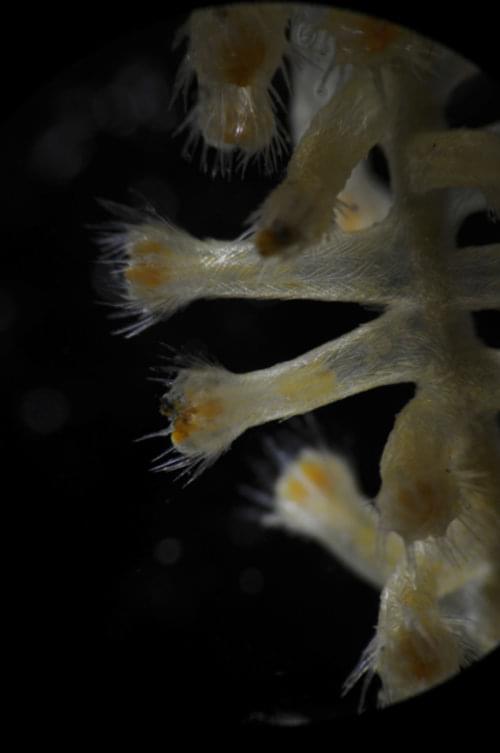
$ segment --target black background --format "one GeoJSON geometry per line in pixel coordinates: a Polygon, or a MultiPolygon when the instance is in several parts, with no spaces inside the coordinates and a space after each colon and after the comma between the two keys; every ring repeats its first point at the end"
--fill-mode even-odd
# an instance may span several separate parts
{"type": "MultiPolygon", "coordinates": [[[[98,254],[90,225],[107,219],[96,196],[131,204],[131,189],[146,195],[169,217],[199,236],[234,237],[245,219],[281,176],[268,179],[251,169],[245,182],[209,178],[180,156],[184,138],[170,136],[183,114],[167,108],[169,89],[178,59],[169,48],[181,14],[106,17],[87,8],[31,14],[28,22],[12,9],[16,53],[4,54],[4,103],[8,112],[1,133],[4,273],[0,291],[0,346],[8,378],[8,420],[4,452],[6,472],[14,470],[15,484],[6,496],[6,510],[17,512],[18,522],[7,526],[20,615],[17,679],[21,704],[31,697],[49,725],[68,721],[79,736],[100,721],[114,719],[123,727],[134,721],[253,729],[303,716],[314,721],[299,734],[367,731],[422,719],[452,725],[462,712],[484,724],[490,717],[497,683],[498,653],[425,696],[385,711],[355,717],[356,691],[341,702],[339,688],[372,634],[377,615],[377,596],[312,544],[261,529],[252,504],[240,491],[241,484],[257,485],[251,464],[264,463],[264,484],[269,488],[278,470],[263,439],[271,435],[291,452],[315,430],[302,421],[248,431],[218,463],[187,489],[167,475],[150,473],[151,457],[161,451],[161,441],[134,443],[133,439],[163,426],[157,409],[161,386],[146,380],[160,360],[161,344],[211,354],[235,372],[259,368],[287,359],[347,331],[376,314],[355,305],[202,301],[130,341],[115,336],[105,308],[97,304],[107,280],[95,262],[98,254]],[[139,86],[145,70],[155,72],[157,108],[150,122],[142,122],[122,91],[139,86]],[[97,100],[104,108],[99,127],[91,110],[97,100]],[[176,556],[172,564],[161,564],[162,554],[176,556]]],[[[351,458],[367,494],[377,492],[379,456],[396,414],[413,393],[412,384],[375,390],[314,412],[328,442],[351,458]]],[[[496,42],[485,2],[438,19],[412,9],[396,15],[378,2],[377,11],[454,45],[496,75],[493,61],[496,42]]],[[[477,315],[478,330],[490,344],[499,346],[497,314],[477,315]]],[[[470,99],[452,111],[466,125],[470,99]]]]}

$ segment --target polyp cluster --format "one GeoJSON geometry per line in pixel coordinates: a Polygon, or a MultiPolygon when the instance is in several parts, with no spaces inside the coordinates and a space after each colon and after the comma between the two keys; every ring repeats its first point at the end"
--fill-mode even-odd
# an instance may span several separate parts
{"type": "Polygon", "coordinates": [[[200,298],[300,299],[355,302],[377,307],[383,312],[372,321],[297,358],[262,370],[241,374],[198,360],[178,364],[161,405],[169,425],[159,436],[170,436],[171,452],[161,467],[195,475],[230,447],[231,442],[249,427],[294,416],[380,385],[414,382],[417,394],[398,415],[381,458],[381,487],[374,501],[363,497],[345,461],[334,453],[307,448],[285,467],[274,488],[274,505],[263,521],[314,538],[355,572],[382,591],[376,633],[346,685],[377,672],[382,684],[379,701],[387,705],[440,683],[500,643],[500,444],[497,417],[500,406],[500,352],[483,344],[475,334],[471,311],[500,308],[500,245],[455,248],[456,232],[466,216],[482,208],[500,215],[500,135],[494,129],[446,129],[443,105],[452,88],[475,69],[458,56],[392,24],[342,11],[297,5],[251,4],[194,11],[176,40],[187,47],[174,94],[186,97],[197,86],[197,101],[187,116],[188,150],[202,141],[202,168],[243,174],[249,159],[259,159],[271,171],[282,154],[287,135],[277,116],[281,105],[272,81],[281,75],[291,87],[289,127],[294,146],[284,179],[252,217],[250,231],[234,242],[195,238],[156,215],[128,215],[107,238],[120,270],[122,305],[134,321],[126,331],[130,335],[200,298]],[[372,176],[365,159],[376,144],[384,151],[390,171],[390,191],[372,176]]]}

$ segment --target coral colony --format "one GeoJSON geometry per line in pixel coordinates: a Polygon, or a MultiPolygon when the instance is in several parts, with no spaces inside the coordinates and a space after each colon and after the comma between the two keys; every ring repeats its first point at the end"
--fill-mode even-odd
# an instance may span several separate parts
{"type": "Polygon", "coordinates": [[[368,323],[297,358],[265,369],[239,375],[201,360],[178,363],[161,405],[169,426],[158,434],[172,442],[161,469],[179,469],[190,478],[215,460],[249,427],[304,413],[380,385],[415,383],[417,393],[397,416],[380,461],[381,488],[374,500],[364,498],[346,462],[335,453],[308,447],[286,465],[274,486],[273,508],[262,521],[311,538],[381,592],[377,631],[345,685],[346,691],[365,675],[364,687],[375,673],[380,680],[379,704],[386,705],[408,698],[446,680],[500,643],[500,442],[497,416],[500,409],[500,350],[485,346],[475,334],[471,311],[500,308],[500,244],[456,248],[455,236],[464,218],[480,208],[500,215],[500,134],[496,128],[447,130],[443,104],[454,87],[477,69],[456,54],[391,23],[335,9],[301,5],[251,4],[195,10],[177,35],[176,44],[186,44],[186,54],[176,81],[175,96],[187,100],[196,85],[197,99],[187,116],[188,148],[201,141],[202,167],[241,179],[248,161],[258,159],[267,172],[276,166],[288,135],[276,117],[281,104],[272,82],[278,73],[290,88],[289,124],[293,149],[284,179],[250,219],[251,229],[235,242],[195,238],[157,215],[124,214],[104,239],[118,267],[122,307],[133,323],[124,331],[131,336],[199,298],[302,299],[353,302],[377,307],[382,313],[368,323]],[[390,173],[390,190],[368,170],[367,155],[377,145],[385,154],[390,173]]]}

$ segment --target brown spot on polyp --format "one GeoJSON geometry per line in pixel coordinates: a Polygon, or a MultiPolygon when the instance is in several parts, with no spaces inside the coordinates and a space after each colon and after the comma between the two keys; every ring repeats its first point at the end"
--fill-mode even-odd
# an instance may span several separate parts
{"type": "Polygon", "coordinates": [[[221,60],[222,76],[224,83],[242,87],[249,86],[263,63],[265,58],[266,49],[264,43],[254,34],[239,30],[235,40],[228,44],[225,49],[220,50],[221,60]]]}
{"type": "Polygon", "coordinates": [[[223,408],[221,402],[215,399],[208,399],[201,403],[186,405],[177,415],[173,429],[171,440],[176,444],[184,442],[194,432],[208,428],[212,420],[222,413],[223,408]]]}
{"type": "Polygon", "coordinates": [[[272,256],[278,254],[291,245],[297,242],[299,238],[298,232],[291,226],[275,220],[269,227],[258,232],[255,237],[255,243],[258,251],[263,257],[272,256]]]}

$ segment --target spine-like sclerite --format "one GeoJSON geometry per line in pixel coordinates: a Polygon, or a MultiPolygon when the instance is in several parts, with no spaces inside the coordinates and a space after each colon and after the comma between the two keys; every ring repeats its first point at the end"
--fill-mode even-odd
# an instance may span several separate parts
{"type": "Polygon", "coordinates": [[[293,360],[241,375],[201,360],[179,363],[161,405],[169,424],[162,433],[172,450],[161,466],[194,476],[217,458],[246,428],[300,414],[377,386],[413,382],[417,393],[397,416],[380,461],[381,487],[374,501],[363,496],[345,460],[326,449],[306,448],[285,467],[275,485],[273,507],[262,521],[315,539],[344,564],[382,592],[376,633],[344,687],[375,673],[381,678],[380,704],[390,704],[439,684],[500,643],[500,442],[497,418],[500,407],[500,351],[484,344],[475,333],[471,312],[500,308],[500,244],[456,248],[456,232],[467,214],[482,208],[500,216],[500,135],[497,127],[448,129],[442,108],[449,92],[475,68],[457,55],[397,25],[343,11],[288,4],[248,4],[195,10],[176,37],[187,48],[173,94],[181,98],[197,84],[197,99],[182,125],[188,132],[187,149],[202,143],[202,167],[230,175],[257,158],[271,172],[288,136],[276,116],[281,103],[272,81],[278,73],[291,88],[289,112],[293,149],[284,179],[252,216],[250,232],[235,242],[196,238],[157,215],[126,214],[106,239],[119,273],[123,309],[133,321],[124,331],[131,335],[200,298],[299,299],[358,302],[383,311],[374,320],[293,360]],[[385,153],[391,176],[390,192],[372,177],[366,157],[377,144],[385,153]]]}

